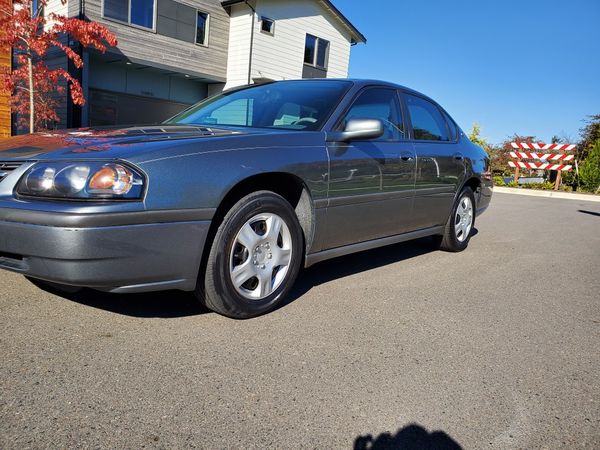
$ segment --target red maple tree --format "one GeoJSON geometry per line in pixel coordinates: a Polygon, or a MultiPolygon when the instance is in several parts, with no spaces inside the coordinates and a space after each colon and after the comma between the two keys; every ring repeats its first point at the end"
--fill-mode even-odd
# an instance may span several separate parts
{"type": "MultiPolygon", "coordinates": [[[[59,82],[64,81],[69,85],[71,97],[74,104],[82,106],[85,102],[81,84],[64,68],[50,69],[43,59],[51,49],[57,49],[63,52],[76,68],[80,69],[84,65],[81,56],[66,43],[70,41],[79,42],[82,47],[92,47],[104,53],[108,46],[116,46],[117,42],[116,37],[105,27],[97,23],[52,13],[46,15],[42,13],[49,0],[14,0],[12,6],[0,6],[0,48],[12,48],[16,61],[16,66],[11,70],[3,70],[0,74],[5,90],[11,93],[10,104],[12,111],[19,115],[20,125],[29,127],[31,134],[37,129],[46,128],[46,124],[60,121],[55,109],[58,105],[57,94],[63,94],[66,88],[59,82]],[[37,5],[37,10],[32,12],[32,3],[37,5]]],[[[65,4],[66,0],[60,0],[65,4]]]]}

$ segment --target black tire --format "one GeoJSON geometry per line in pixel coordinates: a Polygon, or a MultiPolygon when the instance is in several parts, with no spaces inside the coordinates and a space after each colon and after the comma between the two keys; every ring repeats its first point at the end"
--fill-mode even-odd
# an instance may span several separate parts
{"type": "Polygon", "coordinates": [[[476,206],[474,194],[470,187],[464,187],[454,204],[451,213],[445,226],[444,234],[442,235],[433,236],[434,244],[439,249],[450,252],[459,252],[465,250],[469,243],[475,224],[475,214],[476,206]],[[470,228],[467,236],[461,241],[457,236],[456,227],[457,211],[461,203],[465,197],[468,197],[472,206],[472,219],[470,228]]]}
{"type": "MultiPolygon", "coordinates": [[[[293,286],[302,262],[304,250],[302,229],[292,206],[282,197],[270,191],[257,191],[242,198],[233,206],[225,216],[217,231],[210,250],[204,274],[200,274],[196,291],[196,296],[210,309],[225,316],[238,319],[245,319],[255,317],[273,310],[282,300],[293,286]],[[265,298],[250,300],[239,293],[234,286],[230,273],[230,256],[238,233],[245,224],[254,217],[262,213],[267,214],[275,214],[284,221],[287,226],[291,240],[292,250],[288,267],[285,276],[279,285],[265,298]]],[[[247,259],[251,258],[249,253],[247,259]]]]}

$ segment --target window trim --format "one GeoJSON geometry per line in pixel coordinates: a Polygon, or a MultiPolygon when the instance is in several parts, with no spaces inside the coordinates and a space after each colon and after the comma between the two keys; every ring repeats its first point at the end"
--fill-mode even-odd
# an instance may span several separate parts
{"type": "MultiPolygon", "coordinates": [[[[406,111],[406,114],[410,131],[410,141],[414,143],[421,143],[450,144],[457,143],[459,140],[452,140],[451,135],[447,121],[442,108],[433,100],[418,93],[404,91],[406,90],[399,89],[398,91],[400,94],[403,105],[406,111]],[[415,139],[414,134],[414,130],[410,113],[406,99],[407,95],[417,97],[432,104],[439,112],[445,124],[448,136],[448,140],[415,139]]],[[[457,128],[457,135],[459,133],[457,128]]]]}
{"type": "Polygon", "coordinates": [[[151,28],[132,23],[131,22],[131,0],[127,0],[128,8],[128,21],[124,21],[110,17],[105,15],[105,6],[106,0],[102,0],[101,9],[101,15],[102,19],[124,25],[141,30],[156,33],[157,17],[157,0],[153,0],[153,27],[151,28]]]}
{"type": "Polygon", "coordinates": [[[311,64],[303,60],[303,64],[308,66],[327,71],[328,70],[331,41],[314,35],[306,32],[305,39],[305,43],[304,52],[306,52],[306,38],[309,36],[315,38],[315,49],[313,61],[311,64]],[[320,66],[317,64],[319,43],[320,41],[324,41],[328,43],[327,47],[325,59],[325,66],[320,66]]]}
{"type": "Polygon", "coordinates": [[[260,32],[267,35],[272,36],[274,36],[275,28],[275,20],[265,16],[262,16],[261,14],[260,19],[261,24],[260,27],[260,32]],[[270,32],[263,30],[262,25],[262,24],[264,20],[266,20],[270,21],[272,25],[271,30],[270,32]]]}
{"type": "Polygon", "coordinates": [[[196,15],[195,20],[196,18],[196,24],[195,28],[196,30],[194,44],[199,46],[208,48],[209,47],[210,25],[211,17],[210,13],[207,12],[198,8],[196,8],[196,15]],[[198,14],[201,13],[206,14],[207,18],[206,17],[205,36],[205,43],[201,43],[197,42],[197,22],[198,14]]]}
{"type": "Polygon", "coordinates": [[[402,130],[398,130],[400,134],[400,139],[383,140],[379,139],[357,140],[354,142],[391,142],[395,143],[402,142],[406,142],[410,141],[409,137],[409,133],[406,121],[406,116],[403,103],[398,94],[398,90],[394,87],[382,85],[369,85],[363,87],[356,92],[348,104],[340,114],[337,120],[331,128],[332,131],[343,131],[341,128],[343,122],[346,116],[357,100],[362,94],[368,90],[377,89],[383,89],[393,91],[397,102],[398,108],[402,121],[402,130]]]}

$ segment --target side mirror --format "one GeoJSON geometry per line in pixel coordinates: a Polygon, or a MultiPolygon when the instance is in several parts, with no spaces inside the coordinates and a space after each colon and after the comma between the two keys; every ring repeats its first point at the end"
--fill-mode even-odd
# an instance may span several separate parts
{"type": "Polygon", "coordinates": [[[381,137],[384,132],[383,122],[379,119],[353,118],[348,121],[344,131],[335,131],[327,133],[327,142],[346,142],[354,140],[362,140],[375,139],[381,137]]]}

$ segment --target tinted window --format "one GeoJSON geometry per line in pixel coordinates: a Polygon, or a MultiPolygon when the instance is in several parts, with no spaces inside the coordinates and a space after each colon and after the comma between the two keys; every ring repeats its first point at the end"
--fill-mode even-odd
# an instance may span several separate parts
{"type": "Polygon", "coordinates": [[[261,17],[261,31],[262,31],[269,34],[274,34],[274,21],[265,17],[261,17]]]}
{"type": "Polygon", "coordinates": [[[40,6],[39,0],[32,0],[31,5],[31,13],[32,17],[37,17],[38,15],[43,16],[43,6],[41,9],[40,6]]]}
{"type": "Polygon", "coordinates": [[[154,16],[154,0],[131,0],[131,23],[148,28],[153,28],[154,16]]]}
{"type": "Polygon", "coordinates": [[[207,30],[208,14],[199,11],[197,12],[196,35],[196,44],[207,45],[207,30]]]}
{"type": "Polygon", "coordinates": [[[280,128],[295,130],[319,130],[352,83],[343,81],[286,81],[253,86],[220,94],[205,100],[171,119],[166,123],[212,125],[221,125],[280,128]]]}
{"type": "Polygon", "coordinates": [[[305,44],[304,63],[326,70],[330,44],[327,40],[313,36],[314,35],[307,34],[305,44]]]}
{"type": "Polygon", "coordinates": [[[310,64],[314,64],[314,61],[316,49],[316,44],[317,38],[311,35],[307,34],[306,37],[305,45],[304,62],[310,64]]]}
{"type": "Polygon", "coordinates": [[[128,3],[121,0],[104,0],[104,16],[125,22],[127,22],[129,13],[128,10],[128,3]]]}
{"type": "Polygon", "coordinates": [[[405,94],[405,96],[412,125],[414,138],[418,140],[425,140],[448,141],[449,139],[445,121],[436,105],[420,97],[405,94]]]}
{"type": "Polygon", "coordinates": [[[348,120],[355,118],[372,118],[379,119],[383,122],[385,133],[380,139],[385,140],[397,140],[401,139],[404,130],[397,95],[395,90],[383,88],[370,88],[361,93],[345,116],[342,128],[344,128],[348,120]]]}
{"type": "Polygon", "coordinates": [[[452,141],[456,141],[458,136],[458,131],[457,126],[453,120],[444,112],[444,116],[446,120],[450,134],[450,140],[452,141]]]}
{"type": "Polygon", "coordinates": [[[329,42],[323,39],[318,39],[316,66],[323,68],[327,67],[327,58],[329,47],[329,42]]]}

